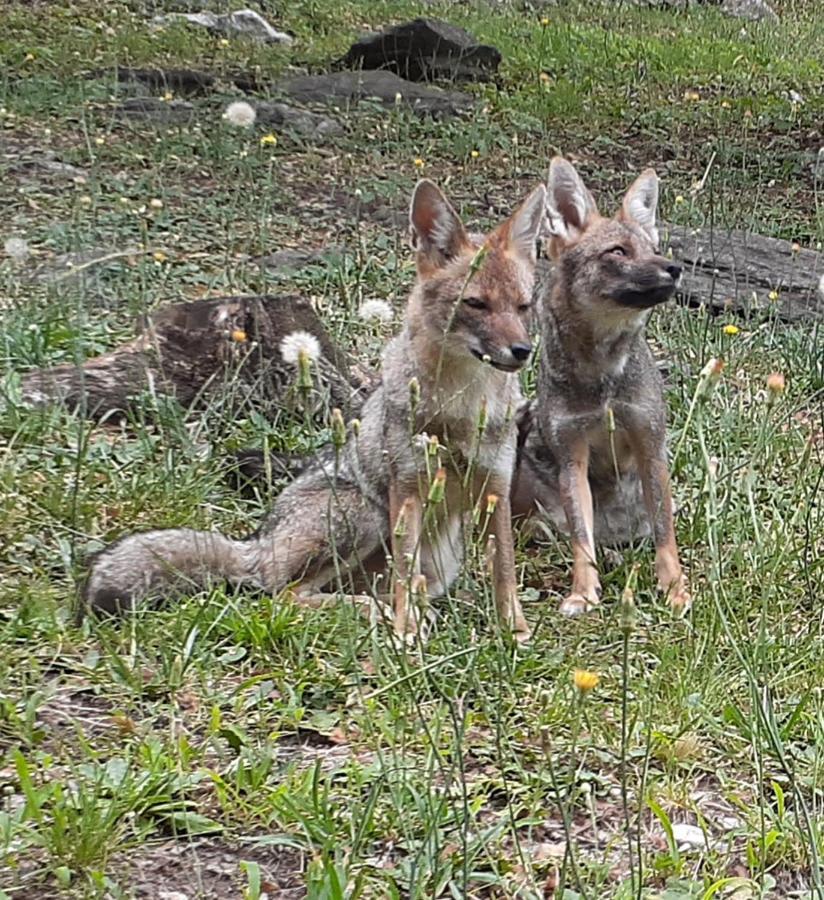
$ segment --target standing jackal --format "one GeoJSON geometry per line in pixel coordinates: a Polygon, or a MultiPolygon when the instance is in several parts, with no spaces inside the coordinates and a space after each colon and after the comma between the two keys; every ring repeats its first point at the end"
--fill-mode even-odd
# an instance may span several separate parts
{"type": "Polygon", "coordinates": [[[658,179],[653,169],[645,170],[629,188],[619,212],[612,219],[600,216],[593,198],[570,163],[559,157],[552,160],[548,186],[549,252],[556,265],[552,286],[540,299],[539,319],[542,341],[537,390],[514,491],[514,508],[524,513],[533,505],[541,507],[559,529],[570,533],[574,557],[572,590],[560,606],[566,615],[579,614],[599,603],[600,591],[595,552],[596,542],[623,543],[651,532],[655,543],[657,581],[675,610],[685,610],[691,600],[676,548],[666,449],[666,411],[662,379],[643,334],[651,309],[673,297],[682,267],[659,255],[656,222],[658,179]]]}
{"type": "Polygon", "coordinates": [[[160,598],[194,589],[217,579],[277,592],[291,585],[298,602],[317,605],[345,578],[364,589],[391,552],[395,630],[402,635],[414,635],[419,621],[407,601],[418,594],[441,595],[456,578],[463,558],[463,525],[467,514],[478,507],[488,531],[497,609],[520,639],[530,634],[517,597],[509,494],[516,449],[515,412],[521,398],[517,373],[532,352],[527,328],[536,259],[535,246],[545,215],[545,187],[537,187],[515,213],[483,240],[470,237],[451,205],[435,185],[424,179],[415,188],[410,211],[412,242],[416,252],[417,276],[401,333],[388,345],[383,358],[381,385],[364,405],[360,427],[338,451],[331,446],[281,494],[257,533],[243,539],[182,528],[129,535],[94,557],[84,591],[86,606],[102,610],[129,608],[150,597],[160,598]]]}

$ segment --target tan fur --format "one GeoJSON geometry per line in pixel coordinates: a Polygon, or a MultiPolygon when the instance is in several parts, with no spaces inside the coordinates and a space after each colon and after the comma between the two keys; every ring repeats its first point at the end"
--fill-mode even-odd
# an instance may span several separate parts
{"type": "Polygon", "coordinates": [[[110,546],[94,559],[84,593],[87,604],[94,608],[131,607],[151,596],[178,594],[216,578],[277,592],[291,586],[294,597],[310,606],[322,606],[345,587],[363,607],[363,594],[392,594],[395,630],[404,637],[416,635],[420,622],[418,605],[447,591],[457,575],[463,559],[463,531],[470,511],[494,492],[499,498],[489,529],[494,537],[494,591],[499,614],[521,640],[530,633],[518,601],[508,496],[516,450],[515,412],[521,401],[517,373],[532,350],[527,330],[535,264],[535,245],[544,217],[545,190],[539,186],[508,221],[480,243],[469,236],[448,201],[431,182],[421,181],[414,192],[410,215],[418,276],[410,298],[403,331],[388,345],[383,358],[381,384],[364,405],[358,436],[351,436],[337,456],[331,447],[284,490],[258,532],[239,542],[217,534],[172,530],[132,535],[110,546]],[[443,500],[433,494],[433,479],[438,469],[443,469],[443,500]]]}
{"type": "Polygon", "coordinates": [[[596,562],[596,543],[618,544],[651,532],[655,542],[657,582],[676,610],[684,610],[691,601],[676,547],[665,444],[666,416],[662,380],[642,333],[652,308],[673,296],[681,268],[656,253],[658,236],[655,221],[658,190],[655,172],[646,169],[630,188],[618,213],[612,218],[603,218],[572,165],[558,157],[551,164],[548,189],[549,251],[555,263],[554,280],[538,301],[543,353],[538,378],[538,395],[524,426],[524,446],[513,496],[520,514],[534,507],[571,535],[573,551],[573,585],[560,610],[573,616],[599,603],[600,587],[596,562]]]}

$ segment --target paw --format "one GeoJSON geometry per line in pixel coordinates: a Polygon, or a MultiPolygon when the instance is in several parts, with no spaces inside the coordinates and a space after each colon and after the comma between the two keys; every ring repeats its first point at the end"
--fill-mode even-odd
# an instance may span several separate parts
{"type": "Polygon", "coordinates": [[[680,615],[686,612],[692,604],[692,599],[686,578],[683,573],[679,573],[673,578],[664,578],[659,575],[658,582],[658,587],[661,592],[668,600],[674,614],[680,615]]]}
{"type": "Polygon", "coordinates": [[[513,629],[512,635],[516,643],[521,646],[527,646],[530,642],[532,638],[532,632],[527,625],[522,628],[513,629]]]}
{"type": "Polygon", "coordinates": [[[585,614],[600,604],[600,599],[597,592],[594,590],[586,594],[578,592],[573,592],[569,595],[561,602],[559,610],[563,616],[574,617],[585,614]]]}
{"type": "Polygon", "coordinates": [[[673,613],[677,615],[681,615],[685,614],[692,604],[692,597],[687,585],[686,580],[682,580],[681,582],[671,587],[668,593],[668,599],[673,613]]]}

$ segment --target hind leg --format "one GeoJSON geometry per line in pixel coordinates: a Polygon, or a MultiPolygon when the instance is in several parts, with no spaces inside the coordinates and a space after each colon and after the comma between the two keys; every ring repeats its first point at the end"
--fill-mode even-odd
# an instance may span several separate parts
{"type": "Polygon", "coordinates": [[[356,488],[347,486],[301,485],[299,490],[287,490],[281,496],[264,528],[253,540],[253,550],[262,587],[275,593],[293,584],[300,585],[297,595],[306,597],[323,592],[333,585],[338,586],[342,591],[358,582],[368,582],[365,564],[381,547],[385,541],[388,525],[386,512],[366,499],[356,488]]]}

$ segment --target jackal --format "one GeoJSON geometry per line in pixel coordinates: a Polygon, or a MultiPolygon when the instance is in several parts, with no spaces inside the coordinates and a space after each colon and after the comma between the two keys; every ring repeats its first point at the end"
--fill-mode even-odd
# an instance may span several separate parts
{"type": "Polygon", "coordinates": [[[536,397],[522,430],[523,448],[512,497],[517,514],[539,506],[556,526],[571,536],[574,560],[572,589],[561,605],[561,612],[574,616],[599,603],[600,586],[596,563],[596,543],[615,544],[653,533],[658,584],[676,611],[690,606],[690,595],[677,553],[665,442],[666,412],[662,380],[643,333],[652,308],[673,296],[682,268],[658,253],[657,211],[658,179],[653,169],[645,170],[631,186],[614,218],[603,218],[573,165],[559,157],[551,161],[548,185],[549,254],[556,267],[549,286],[537,300],[541,345],[536,397]]]}
{"type": "Polygon", "coordinates": [[[403,636],[415,635],[419,621],[408,600],[421,592],[433,597],[445,592],[456,578],[463,559],[463,525],[468,513],[477,511],[488,533],[496,607],[519,639],[530,634],[518,600],[511,523],[510,488],[516,449],[515,413],[521,399],[517,373],[532,353],[528,330],[538,238],[545,221],[545,187],[536,188],[513,215],[483,239],[469,235],[452,206],[434,184],[424,179],[415,188],[410,209],[411,237],[416,256],[417,275],[401,333],[385,348],[380,385],[365,403],[360,424],[344,442],[329,447],[281,493],[259,530],[243,540],[184,528],[130,535],[110,545],[93,559],[84,592],[86,606],[104,611],[132,607],[148,598],[178,595],[217,578],[277,593],[290,586],[297,601],[313,606],[326,601],[343,577],[363,591],[391,555],[395,629],[403,636]]]}

